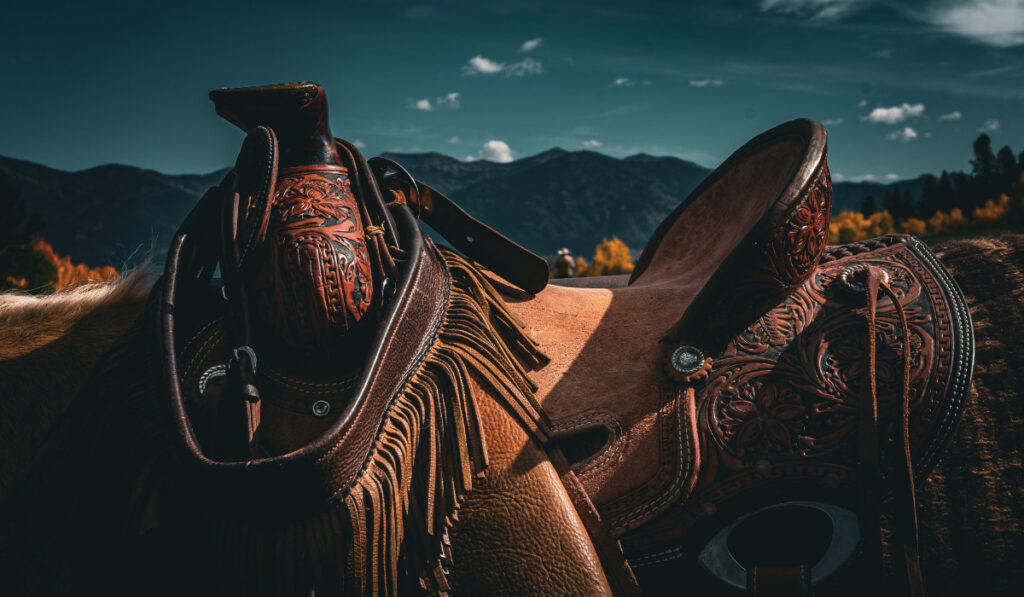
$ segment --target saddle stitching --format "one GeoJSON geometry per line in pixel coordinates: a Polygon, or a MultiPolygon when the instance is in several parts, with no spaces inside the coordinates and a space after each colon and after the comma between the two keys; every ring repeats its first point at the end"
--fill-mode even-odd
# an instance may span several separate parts
{"type": "MultiPolygon", "coordinates": [[[[274,167],[274,157],[276,150],[276,140],[270,130],[262,126],[257,128],[266,137],[267,143],[267,163],[270,166],[264,169],[264,178],[260,193],[262,197],[256,213],[261,215],[265,208],[265,204],[271,200],[266,191],[268,191],[272,182],[271,178],[274,167]]],[[[255,244],[256,238],[259,233],[258,229],[254,231],[250,226],[249,232],[246,244],[239,257],[239,264],[244,263],[246,257],[255,244]]]]}
{"type": "Polygon", "coordinates": [[[691,387],[676,391],[676,396],[673,401],[676,412],[678,445],[679,468],[676,476],[670,484],[667,492],[662,492],[643,506],[635,510],[623,519],[621,518],[614,521],[614,526],[622,528],[645,516],[650,512],[677,498],[682,488],[684,477],[688,477],[691,471],[693,458],[684,458],[684,432],[687,446],[693,441],[690,434],[690,424],[683,425],[683,397],[690,393],[689,400],[695,400],[695,393],[691,387]]]}
{"type": "Polygon", "coordinates": [[[958,328],[953,333],[953,348],[956,353],[956,370],[947,392],[951,397],[950,406],[944,409],[944,415],[933,438],[918,458],[918,465],[915,470],[917,481],[922,482],[930,471],[959,419],[969,394],[973,368],[974,352],[974,342],[973,325],[970,311],[961,292],[948,272],[931,250],[920,241],[913,239],[905,243],[912,251],[930,266],[929,271],[941,288],[946,299],[949,313],[955,318],[958,328]]]}
{"type": "MultiPolygon", "coordinates": [[[[451,276],[445,269],[445,278],[443,299],[439,301],[432,316],[434,328],[429,336],[423,338],[412,362],[416,366],[410,366],[398,387],[390,398],[375,432],[373,444],[379,443],[380,437],[395,404],[402,395],[409,382],[423,364],[430,349],[434,345],[444,323],[442,315],[447,309],[451,290],[451,276]]],[[[372,460],[375,449],[370,449],[352,482],[347,486],[339,488],[331,494],[330,498],[336,498],[354,487],[372,460]]],[[[317,464],[321,464],[336,453],[344,444],[349,433],[345,433],[327,452],[317,458],[317,464]]],[[[381,350],[381,354],[387,354],[391,345],[397,340],[391,336],[388,340],[388,345],[381,350]]],[[[402,312],[396,314],[396,320],[400,319],[411,304],[407,301],[402,306],[402,312]]],[[[423,272],[419,271],[417,277],[422,276],[423,272]]]]}
{"type": "MultiPolygon", "coordinates": [[[[603,412],[594,412],[577,418],[558,425],[552,426],[551,430],[557,434],[589,426],[586,421],[603,419],[611,421],[612,427],[604,425],[612,431],[613,436],[599,451],[589,457],[579,469],[574,469],[577,475],[582,477],[601,466],[610,459],[614,458],[621,450],[623,446],[623,429],[620,421],[610,414],[603,412]]],[[[553,439],[559,438],[553,435],[553,439]]]]}
{"type": "Polygon", "coordinates": [[[190,358],[187,365],[183,370],[183,377],[191,376],[205,360],[207,356],[211,353],[216,345],[225,335],[223,331],[218,330],[214,330],[202,343],[194,354],[190,358]]]}
{"type": "Polygon", "coordinates": [[[185,345],[179,354],[186,354],[197,341],[208,331],[210,327],[225,319],[222,317],[217,317],[204,324],[185,345]]]}

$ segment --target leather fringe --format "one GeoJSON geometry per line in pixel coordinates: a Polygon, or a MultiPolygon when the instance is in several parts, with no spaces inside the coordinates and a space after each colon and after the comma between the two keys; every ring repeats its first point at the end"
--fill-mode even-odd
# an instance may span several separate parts
{"type": "Polygon", "coordinates": [[[311,516],[299,516],[273,523],[246,521],[244,517],[219,521],[210,546],[215,567],[221,571],[221,592],[272,595],[346,594],[403,595],[413,592],[447,594],[451,559],[448,532],[457,518],[463,496],[473,488],[473,478],[488,466],[487,443],[470,378],[487,384],[489,393],[504,401],[520,422],[540,439],[546,439],[547,422],[533,394],[536,388],[526,376],[527,369],[543,365],[547,359],[511,314],[486,277],[476,267],[451,250],[438,249],[452,279],[448,306],[436,340],[387,414],[363,472],[340,498],[311,516]]]}

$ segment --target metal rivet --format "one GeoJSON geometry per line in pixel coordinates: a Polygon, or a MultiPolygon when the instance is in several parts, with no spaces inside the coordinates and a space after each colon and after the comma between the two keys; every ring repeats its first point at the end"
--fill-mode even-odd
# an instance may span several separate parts
{"type": "Polygon", "coordinates": [[[318,400],[313,403],[312,408],[312,412],[314,416],[322,418],[326,416],[330,413],[331,409],[331,405],[328,401],[324,400],[318,400]]]}
{"type": "Polygon", "coordinates": [[[771,462],[765,459],[760,459],[755,464],[755,469],[757,473],[762,475],[766,475],[771,472],[772,466],[771,462]]]}
{"type": "Polygon", "coordinates": [[[673,353],[671,359],[672,367],[678,372],[682,374],[687,375],[694,373],[702,367],[706,359],[704,352],[693,346],[684,345],[676,349],[673,353]]]}

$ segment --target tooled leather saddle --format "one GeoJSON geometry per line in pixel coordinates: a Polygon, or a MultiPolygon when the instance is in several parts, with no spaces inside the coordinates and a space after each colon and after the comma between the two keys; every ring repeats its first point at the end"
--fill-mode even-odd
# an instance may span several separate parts
{"type": "Polygon", "coordinates": [[[176,235],[148,311],[98,368],[86,391],[104,421],[88,452],[92,469],[106,472],[75,498],[78,509],[104,522],[103,561],[92,561],[95,578],[116,578],[126,591],[249,594],[634,594],[671,578],[681,562],[698,562],[725,586],[767,594],[807,594],[857,551],[870,572],[882,570],[881,513],[891,510],[894,541],[914,591],[918,585],[914,490],[948,440],[970,384],[973,341],[969,314],[958,289],[924,243],[895,235],[843,247],[826,247],[831,195],[824,130],[811,120],[795,120],[756,137],[725,162],[659,226],[629,279],[547,283],[547,263],[482,224],[390,160],[369,160],[330,134],[323,90],[312,82],[212,92],[217,112],[247,132],[235,169],[197,204],[176,235]],[[439,248],[419,229],[421,218],[454,247],[439,248]],[[806,531],[783,548],[756,549],[797,533],[806,531]]]}

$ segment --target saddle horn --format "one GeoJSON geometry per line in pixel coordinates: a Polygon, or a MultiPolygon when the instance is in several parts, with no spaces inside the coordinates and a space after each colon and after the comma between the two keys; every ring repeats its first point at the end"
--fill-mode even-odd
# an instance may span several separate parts
{"type": "Polygon", "coordinates": [[[281,167],[321,164],[343,165],[335,146],[329,126],[326,94],[319,84],[308,82],[291,83],[235,88],[223,88],[211,91],[209,97],[214,103],[217,114],[249,134],[259,126],[266,126],[276,133],[281,149],[281,167]]]}
{"type": "Polygon", "coordinates": [[[329,129],[326,95],[322,87],[310,81],[262,86],[218,89],[209,93],[217,113],[249,134],[235,167],[236,183],[224,211],[222,268],[228,293],[234,302],[248,305],[248,313],[238,325],[240,339],[251,337],[257,351],[272,351],[283,360],[310,367],[346,363],[354,368],[365,347],[368,314],[380,307],[380,290],[386,275],[382,262],[383,243],[377,242],[381,226],[375,226],[366,205],[372,190],[362,183],[365,175],[350,151],[341,151],[329,129]]]}

